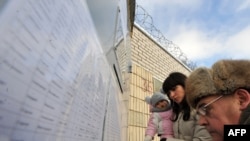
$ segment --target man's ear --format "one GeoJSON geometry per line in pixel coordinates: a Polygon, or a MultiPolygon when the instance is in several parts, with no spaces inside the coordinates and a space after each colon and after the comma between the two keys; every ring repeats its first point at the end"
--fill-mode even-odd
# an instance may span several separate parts
{"type": "Polygon", "coordinates": [[[238,89],[237,91],[236,89],[236,94],[239,99],[240,105],[240,110],[243,110],[247,108],[247,107],[250,103],[250,95],[248,91],[244,89],[238,89]]]}

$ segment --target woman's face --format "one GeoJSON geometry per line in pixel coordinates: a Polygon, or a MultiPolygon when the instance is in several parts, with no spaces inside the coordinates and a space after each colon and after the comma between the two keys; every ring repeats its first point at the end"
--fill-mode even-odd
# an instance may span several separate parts
{"type": "Polygon", "coordinates": [[[172,88],[169,92],[169,98],[173,100],[175,102],[179,104],[181,103],[185,95],[185,93],[184,88],[180,85],[176,85],[176,86],[172,88]]]}

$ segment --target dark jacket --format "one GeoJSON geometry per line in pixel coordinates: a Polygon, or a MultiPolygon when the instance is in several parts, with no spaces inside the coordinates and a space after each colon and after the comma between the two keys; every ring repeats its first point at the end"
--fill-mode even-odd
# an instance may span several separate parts
{"type": "Polygon", "coordinates": [[[240,121],[239,124],[243,124],[248,125],[250,124],[250,105],[248,105],[247,109],[245,109],[242,113],[240,117],[240,121]]]}

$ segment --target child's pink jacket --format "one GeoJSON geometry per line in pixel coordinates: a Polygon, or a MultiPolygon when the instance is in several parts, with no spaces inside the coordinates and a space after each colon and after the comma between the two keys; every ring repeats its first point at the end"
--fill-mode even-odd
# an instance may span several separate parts
{"type": "Polygon", "coordinates": [[[150,136],[153,137],[154,137],[155,134],[157,134],[161,137],[159,138],[166,138],[173,137],[173,122],[171,121],[172,115],[173,114],[171,109],[169,109],[169,110],[161,112],[152,112],[149,119],[145,134],[150,136]]]}

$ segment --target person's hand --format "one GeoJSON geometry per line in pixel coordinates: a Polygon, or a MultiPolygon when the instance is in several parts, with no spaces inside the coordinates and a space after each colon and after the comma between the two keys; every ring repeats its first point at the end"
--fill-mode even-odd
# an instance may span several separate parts
{"type": "Polygon", "coordinates": [[[152,141],[152,137],[148,135],[146,135],[144,141],[152,141]]]}

